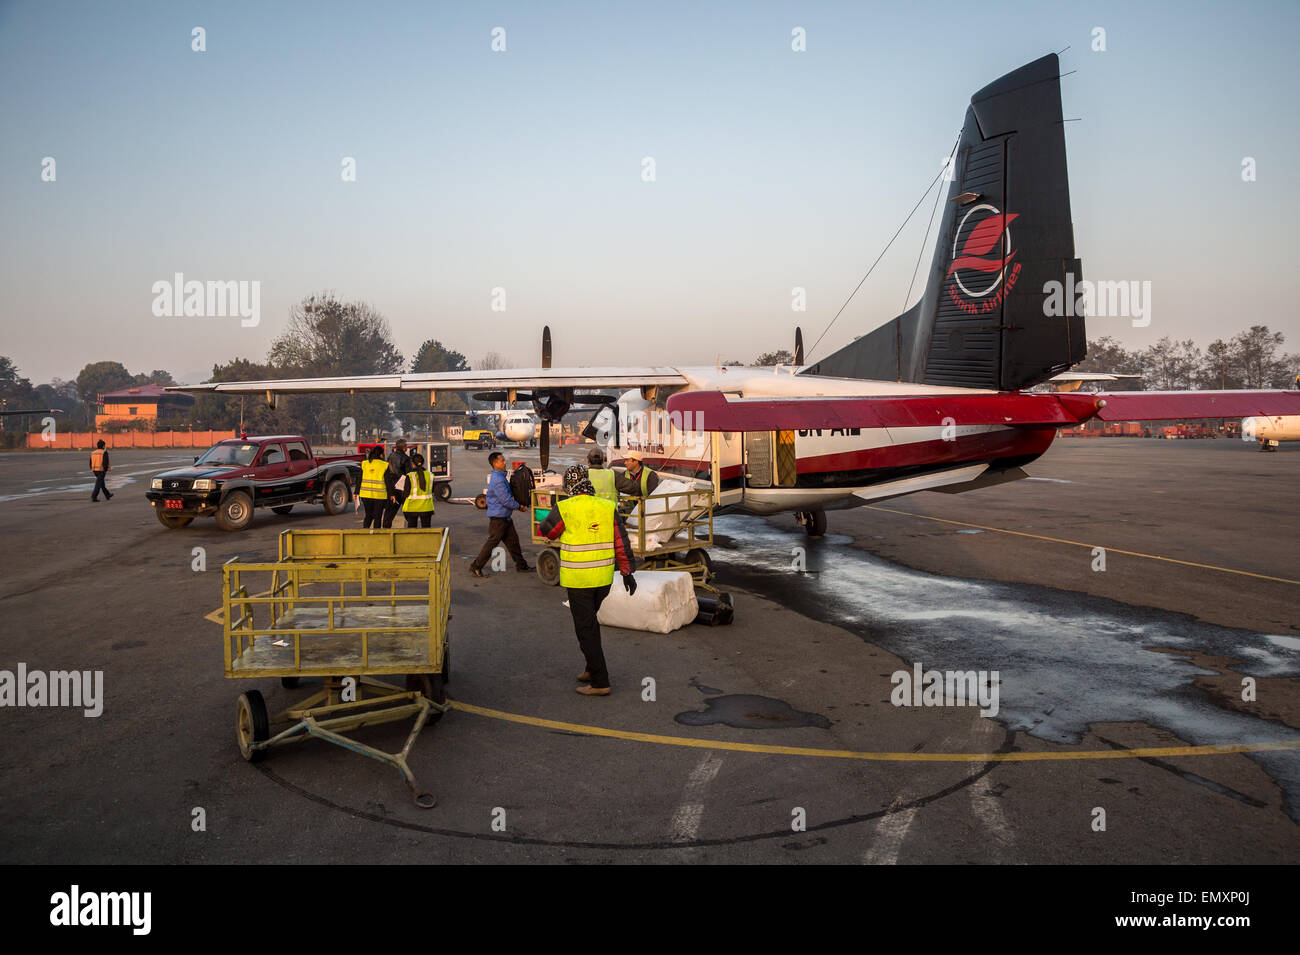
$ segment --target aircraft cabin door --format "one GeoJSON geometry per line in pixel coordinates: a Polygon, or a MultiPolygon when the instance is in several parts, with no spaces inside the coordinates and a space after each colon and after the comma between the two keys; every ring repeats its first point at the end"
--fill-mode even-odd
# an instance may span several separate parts
{"type": "Polygon", "coordinates": [[[741,470],[736,467],[742,454],[742,435],[731,433],[710,432],[711,444],[711,479],[715,497],[715,506],[719,507],[738,504],[743,500],[744,484],[742,477],[724,477],[724,469],[732,469],[732,473],[741,470]]]}
{"type": "Polygon", "coordinates": [[[745,432],[744,437],[744,461],[745,483],[747,487],[762,488],[771,487],[773,482],[772,432],[745,432]]]}

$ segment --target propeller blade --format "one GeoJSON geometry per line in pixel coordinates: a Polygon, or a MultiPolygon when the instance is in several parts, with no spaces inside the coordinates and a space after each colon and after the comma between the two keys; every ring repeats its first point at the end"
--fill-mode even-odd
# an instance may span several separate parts
{"type": "Polygon", "coordinates": [[[575,395],[573,404],[576,406],[597,406],[614,405],[617,401],[617,397],[608,395],[575,395]]]}
{"type": "Polygon", "coordinates": [[[544,326],[542,341],[542,369],[548,369],[551,367],[551,338],[549,326],[544,326]]]}
{"type": "Polygon", "coordinates": [[[539,443],[540,462],[543,472],[547,469],[549,464],[550,442],[550,422],[542,421],[539,443]]]}
{"type": "Polygon", "coordinates": [[[801,328],[796,327],[795,334],[795,342],[793,362],[796,365],[802,365],[804,362],[804,352],[801,328]]]}
{"type": "Polygon", "coordinates": [[[509,399],[506,391],[491,391],[489,392],[482,392],[473,394],[472,397],[476,400],[484,401],[503,402],[509,399]]]}

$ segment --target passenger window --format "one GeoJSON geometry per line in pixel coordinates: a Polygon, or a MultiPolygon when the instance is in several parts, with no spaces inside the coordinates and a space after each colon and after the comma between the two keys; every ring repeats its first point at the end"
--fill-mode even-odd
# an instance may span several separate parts
{"type": "Polygon", "coordinates": [[[278,446],[273,446],[265,449],[260,464],[264,466],[283,463],[284,459],[283,454],[278,446]]]}
{"type": "Polygon", "coordinates": [[[309,456],[306,450],[305,445],[299,442],[286,444],[290,462],[305,461],[309,460],[309,456]]]}

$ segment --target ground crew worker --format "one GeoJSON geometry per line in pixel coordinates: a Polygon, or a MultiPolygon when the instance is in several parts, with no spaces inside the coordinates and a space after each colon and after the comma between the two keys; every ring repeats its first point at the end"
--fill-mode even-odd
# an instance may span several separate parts
{"type": "Polygon", "coordinates": [[[387,458],[388,470],[386,477],[389,500],[385,508],[383,519],[383,528],[390,528],[404,500],[404,495],[396,489],[396,481],[412,471],[411,461],[407,454],[405,439],[397,439],[393,452],[387,458]]]}
{"type": "Polygon", "coordinates": [[[386,477],[390,467],[384,459],[381,446],[375,445],[370,449],[367,460],[362,463],[361,480],[358,496],[364,508],[365,514],[363,528],[379,528],[387,505],[391,502],[386,477]]]}
{"type": "Polygon", "coordinates": [[[616,474],[610,469],[604,468],[604,453],[598,449],[592,449],[588,455],[587,476],[595,491],[595,496],[605,499],[617,504],[619,495],[616,485],[616,474]]]}
{"type": "Polygon", "coordinates": [[[410,457],[413,468],[411,472],[399,478],[396,484],[399,491],[405,491],[406,495],[401,507],[407,528],[422,527],[429,529],[435,509],[433,493],[434,489],[433,475],[425,466],[425,459],[418,453],[413,453],[410,457]]]}
{"type": "Polygon", "coordinates": [[[498,544],[503,544],[514,560],[518,572],[525,572],[533,569],[526,561],[522,552],[518,535],[513,524],[512,516],[515,509],[528,511],[530,506],[518,503],[512,494],[506,472],[507,462],[503,453],[496,451],[488,456],[492,468],[486,493],[489,522],[489,537],[470,566],[471,573],[477,577],[483,577],[482,569],[498,544]]]}
{"type": "Polygon", "coordinates": [[[631,544],[612,502],[596,496],[584,468],[575,465],[564,472],[564,489],[570,496],[561,500],[541,526],[541,533],[552,540],[559,539],[561,547],[559,584],[567,590],[576,635],[587,667],[578,677],[577,693],[590,696],[607,696],[611,693],[608,671],[602,648],[598,612],[611,587],[616,565],[622,575],[623,585],[629,594],[635,594],[636,585],[631,544]]]}
{"type": "Polygon", "coordinates": [[[644,498],[654,493],[660,479],[657,473],[644,467],[640,452],[631,449],[625,456],[627,463],[625,475],[617,480],[617,488],[624,495],[644,498]]]}
{"type": "Polygon", "coordinates": [[[102,490],[106,500],[111,500],[112,495],[106,487],[106,476],[110,469],[110,459],[104,440],[100,439],[90,457],[90,468],[96,479],[91,499],[93,503],[98,501],[98,495],[102,490]]]}

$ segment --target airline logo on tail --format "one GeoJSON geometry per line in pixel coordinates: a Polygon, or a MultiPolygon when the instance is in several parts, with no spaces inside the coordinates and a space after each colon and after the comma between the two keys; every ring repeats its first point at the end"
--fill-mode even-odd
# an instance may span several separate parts
{"type": "Polygon", "coordinates": [[[1017,251],[1013,246],[1010,225],[1019,215],[1015,213],[1005,213],[989,203],[972,206],[959,223],[954,236],[951,261],[945,277],[954,279],[949,288],[950,299],[965,313],[991,312],[998,307],[1007,292],[1013,287],[1021,269],[1020,263],[1012,263],[1017,251]]]}

